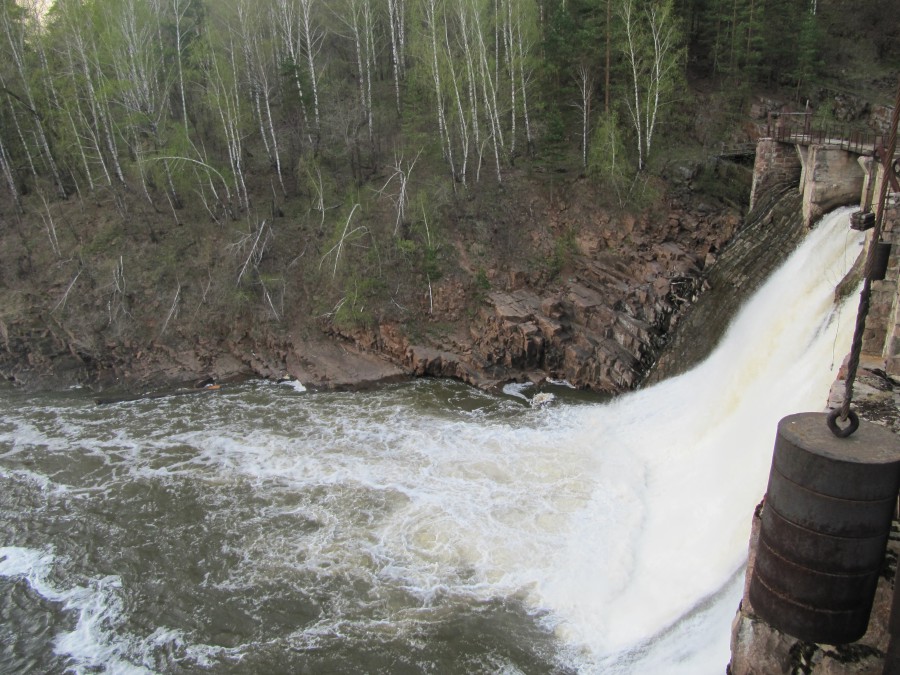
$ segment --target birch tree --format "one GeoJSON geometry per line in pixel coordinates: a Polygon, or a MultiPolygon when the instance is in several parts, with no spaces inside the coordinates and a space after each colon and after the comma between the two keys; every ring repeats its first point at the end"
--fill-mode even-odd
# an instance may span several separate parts
{"type": "Polygon", "coordinates": [[[519,88],[521,93],[522,108],[528,152],[533,154],[534,144],[531,125],[531,118],[528,101],[528,90],[531,77],[531,71],[528,65],[531,48],[530,34],[534,31],[532,22],[527,20],[524,12],[520,9],[515,18],[515,34],[513,42],[514,57],[513,62],[518,65],[519,88]]]}
{"type": "Polygon", "coordinates": [[[17,207],[21,208],[21,203],[18,190],[11,167],[10,159],[4,143],[2,137],[0,137],[0,170],[2,170],[3,177],[11,196],[17,207]]]}
{"type": "Polygon", "coordinates": [[[243,52],[247,84],[260,138],[271,166],[275,169],[276,176],[283,193],[286,193],[283,177],[280,144],[272,111],[275,88],[274,77],[275,66],[272,62],[271,51],[264,46],[269,40],[269,27],[265,20],[265,15],[254,11],[259,6],[246,0],[239,0],[237,7],[237,32],[243,52]]]}
{"type": "Polygon", "coordinates": [[[620,0],[618,11],[624,30],[623,55],[628,67],[630,93],[627,99],[628,112],[635,132],[638,172],[643,170],[650,155],[654,134],[661,110],[671,102],[667,99],[673,92],[683,53],[680,43],[680,35],[677,18],[674,14],[672,0],[654,0],[645,4],[634,0],[620,0]]]}
{"type": "Polygon", "coordinates": [[[372,81],[375,64],[374,31],[374,20],[371,0],[347,0],[343,13],[338,15],[339,20],[349,28],[355,59],[356,77],[360,108],[365,119],[368,130],[369,145],[374,145],[374,126],[372,92],[372,81]]]}
{"type": "Polygon", "coordinates": [[[317,145],[321,128],[318,86],[318,72],[316,66],[316,61],[324,39],[324,32],[318,25],[314,23],[312,11],[316,0],[299,0],[299,32],[302,37],[303,50],[306,60],[310,81],[312,96],[314,119],[314,124],[317,145]]]}
{"type": "Polygon", "coordinates": [[[19,112],[23,111],[36,141],[40,155],[51,174],[59,194],[64,197],[66,193],[58,167],[49,143],[48,136],[38,107],[33,89],[33,81],[27,61],[26,48],[26,40],[27,16],[22,10],[3,3],[0,7],[0,28],[3,32],[8,46],[8,52],[17,77],[16,88],[19,93],[14,97],[8,83],[3,84],[8,100],[13,108],[11,113],[19,125],[19,112]],[[13,10],[20,14],[17,18],[12,15],[13,10]]]}
{"type": "Polygon", "coordinates": [[[307,96],[301,75],[301,65],[303,49],[303,43],[299,26],[299,15],[297,0],[275,0],[272,12],[278,38],[276,52],[278,61],[284,64],[289,68],[297,96],[297,102],[301,113],[304,129],[308,136],[310,128],[308,109],[306,101],[307,96]]]}
{"type": "Polygon", "coordinates": [[[500,122],[497,101],[497,92],[495,80],[492,76],[485,36],[485,28],[482,24],[479,11],[475,0],[471,0],[473,9],[472,13],[474,33],[476,38],[476,45],[482,96],[482,103],[490,124],[491,138],[498,182],[502,182],[500,158],[501,149],[505,148],[504,139],[500,122]]]}
{"type": "Polygon", "coordinates": [[[441,80],[441,52],[438,41],[440,16],[437,0],[425,0],[424,7],[425,23],[427,27],[428,56],[430,71],[434,92],[438,131],[443,156],[451,166],[451,173],[454,173],[452,145],[450,141],[445,110],[444,93],[441,80]]]}
{"type": "MultiPolygon", "coordinates": [[[[106,185],[112,186],[115,179],[124,184],[124,177],[118,157],[118,150],[108,113],[108,103],[98,92],[102,76],[98,71],[100,60],[96,51],[96,41],[90,37],[94,28],[86,8],[76,3],[65,2],[56,4],[50,34],[56,44],[56,49],[61,61],[67,90],[62,98],[75,135],[92,167],[99,167],[106,185]]],[[[93,187],[94,182],[88,170],[89,181],[93,187]]]]}
{"type": "Polygon", "coordinates": [[[578,107],[581,113],[582,122],[581,139],[582,161],[582,166],[586,168],[588,164],[588,141],[590,134],[591,109],[594,92],[594,77],[593,73],[588,66],[582,63],[578,65],[577,80],[577,84],[581,97],[578,107]]]}
{"type": "Polygon", "coordinates": [[[189,134],[189,129],[187,100],[185,90],[185,67],[184,63],[189,45],[192,41],[191,33],[197,31],[199,22],[198,11],[196,7],[196,0],[170,0],[174,40],[174,54],[182,121],[186,135],[189,134]]]}
{"type": "Polygon", "coordinates": [[[396,108],[398,116],[402,113],[400,82],[405,76],[405,55],[406,31],[405,27],[406,5],[405,0],[387,0],[388,18],[391,49],[391,58],[393,74],[396,108]]]}
{"type": "Polygon", "coordinates": [[[244,134],[243,128],[244,116],[237,69],[237,56],[233,36],[227,36],[226,43],[221,46],[222,55],[212,52],[205,61],[206,78],[209,88],[209,102],[218,115],[220,121],[228,156],[228,160],[237,190],[239,209],[249,209],[249,196],[245,179],[244,156],[243,146],[244,134]]]}

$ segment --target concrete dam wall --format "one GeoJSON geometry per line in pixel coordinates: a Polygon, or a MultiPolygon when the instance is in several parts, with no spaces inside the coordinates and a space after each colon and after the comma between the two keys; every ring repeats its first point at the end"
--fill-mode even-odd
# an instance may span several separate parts
{"type": "Polygon", "coordinates": [[[795,249],[807,232],[801,210],[802,196],[796,187],[797,176],[783,176],[777,181],[771,181],[752,207],[741,228],[710,269],[704,281],[704,291],[671,333],[669,341],[647,379],[647,383],[654,383],[690,370],[707,356],[719,341],[740,307],[760,285],[795,249]]]}

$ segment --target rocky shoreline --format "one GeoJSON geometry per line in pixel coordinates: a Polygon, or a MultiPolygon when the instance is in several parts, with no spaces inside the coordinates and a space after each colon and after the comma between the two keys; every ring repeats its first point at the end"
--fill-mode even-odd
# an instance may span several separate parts
{"type": "MultiPolygon", "coordinates": [[[[132,331],[113,331],[108,322],[105,289],[94,281],[77,310],[70,304],[63,319],[53,305],[69,283],[61,273],[44,272],[46,289],[6,289],[0,321],[0,375],[15,384],[34,389],[87,385],[98,391],[148,391],[208,380],[227,381],[239,378],[297,379],[312,389],[362,388],[410,377],[450,377],[487,390],[511,381],[566,380],[578,388],[613,394],[640,387],[686,310],[700,294],[711,267],[741,226],[741,219],[730,205],[709,206],[690,191],[690,177],[666,201],[666,210],[614,215],[593,205],[596,196],[587,181],[576,178],[569,181],[564,201],[557,193],[530,192],[527,202],[509,186],[507,199],[519,209],[507,215],[525,239],[498,257],[472,254],[484,245],[462,228],[457,242],[459,271],[435,282],[427,299],[421,296],[404,312],[386,311],[359,325],[341,325],[327,318],[296,314],[277,323],[244,316],[231,323],[203,323],[198,317],[147,330],[166,308],[156,301],[152,320],[136,298],[151,294],[151,289],[133,289],[128,318],[132,331]],[[547,255],[556,248],[558,261],[533,265],[526,255],[547,255]],[[479,261],[494,261],[488,268],[478,268],[479,261]]],[[[685,169],[685,176],[696,175],[697,167],[685,169]]],[[[524,195],[529,184],[518,186],[524,195]]]]}

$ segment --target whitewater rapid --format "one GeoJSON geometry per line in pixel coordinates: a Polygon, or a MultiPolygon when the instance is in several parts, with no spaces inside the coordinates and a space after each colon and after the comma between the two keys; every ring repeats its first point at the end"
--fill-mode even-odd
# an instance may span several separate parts
{"type": "MultiPolygon", "coordinates": [[[[590,505],[577,521],[591,547],[582,546],[576,536],[559,561],[561,573],[541,592],[541,600],[563,618],[561,628],[570,640],[598,655],[626,651],[661,633],[734,579],[746,560],[751,514],[764,493],[778,419],[794,412],[823,410],[829,389],[850,346],[857,296],[852,296],[841,306],[835,306],[835,289],[861,250],[862,236],[847,228],[849,208],[827,215],[790,258],[742,308],[714,352],[692,371],[592,411],[579,411],[585,430],[582,443],[601,438],[605,462],[615,458],[610,472],[601,472],[590,505]],[[626,521],[624,540],[610,556],[608,546],[588,534],[605,520],[626,521]],[[602,561],[603,573],[597,574],[597,560],[602,561]]],[[[720,640],[714,665],[685,664],[684,672],[719,672],[727,659],[727,641],[720,640]]],[[[739,599],[728,593],[732,615],[739,599]]],[[[730,624],[719,627],[724,636],[730,624]]]]}
{"type": "Polygon", "coordinates": [[[847,209],[830,214],[740,311],[721,343],[704,363],[681,376],[605,404],[526,407],[514,395],[500,398],[447,383],[417,382],[373,392],[329,394],[261,383],[208,396],[118,404],[102,411],[76,395],[37,404],[6,393],[0,430],[0,485],[11,497],[3,504],[0,579],[29,588],[65,618],[44,643],[75,672],[173,672],[181,667],[253,673],[254,663],[343,664],[365,670],[389,655],[409,671],[475,672],[722,673],[728,660],[729,627],[740,596],[751,516],[765,489],[776,424],[782,415],[822,408],[851,338],[856,298],[835,307],[833,290],[860,252],[861,236],[849,230],[847,209]],[[84,539],[65,536],[52,526],[63,516],[90,523],[101,512],[104,524],[84,539]],[[478,638],[483,614],[498,618],[500,647],[478,638]],[[217,628],[225,601],[235,605],[227,640],[217,628]],[[151,586],[162,608],[147,601],[151,586]]]}

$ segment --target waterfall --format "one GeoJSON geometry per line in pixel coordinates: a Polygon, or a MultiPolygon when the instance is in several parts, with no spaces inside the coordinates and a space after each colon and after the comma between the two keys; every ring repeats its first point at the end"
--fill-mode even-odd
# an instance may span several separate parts
{"type": "MultiPolygon", "coordinates": [[[[558,608],[570,637],[598,655],[647,648],[647,635],[659,635],[729,584],[745,562],[751,516],[765,489],[777,422],[782,416],[798,411],[824,409],[828,390],[849,347],[855,315],[855,296],[843,307],[834,306],[834,290],[861,251],[862,236],[848,229],[849,208],[829,214],[787,261],[740,310],[715,351],[694,370],[595,410],[582,412],[583,443],[599,446],[610,471],[598,473],[598,486],[579,521],[582,531],[559,557],[558,580],[548,586],[543,597],[548,606],[558,608]],[[604,522],[619,519],[627,523],[609,556],[610,544],[589,533],[600,531],[604,522]]],[[[725,597],[733,615],[740,592],[738,587],[725,597]]],[[[687,666],[683,672],[704,672],[687,666]]],[[[727,655],[727,641],[720,648],[727,655]]]]}

